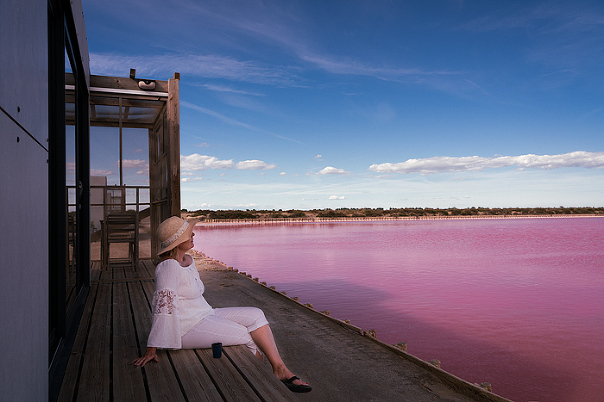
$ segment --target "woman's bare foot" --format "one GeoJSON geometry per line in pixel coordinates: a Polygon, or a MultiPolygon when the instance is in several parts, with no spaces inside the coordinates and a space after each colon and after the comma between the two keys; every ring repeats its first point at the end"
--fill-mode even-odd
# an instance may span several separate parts
{"type": "Polygon", "coordinates": [[[288,389],[293,392],[300,393],[306,393],[311,391],[312,389],[308,384],[303,382],[296,376],[292,376],[287,380],[281,380],[288,389]]]}
{"type": "Polygon", "coordinates": [[[309,385],[305,382],[301,380],[296,376],[285,366],[281,366],[274,369],[274,375],[285,384],[288,388],[294,392],[309,392],[311,389],[309,385]]]}

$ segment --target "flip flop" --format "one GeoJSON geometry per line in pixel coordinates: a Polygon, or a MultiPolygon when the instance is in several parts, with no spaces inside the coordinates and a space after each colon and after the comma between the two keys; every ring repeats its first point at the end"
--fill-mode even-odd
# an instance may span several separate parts
{"type": "Polygon", "coordinates": [[[298,393],[304,393],[309,392],[313,389],[307,384],[294,384],[293,381],[297,380],[301,380],[296,376],[294,376],[287,380],[281,380],[287,387],[290,391],[298,393]]]}

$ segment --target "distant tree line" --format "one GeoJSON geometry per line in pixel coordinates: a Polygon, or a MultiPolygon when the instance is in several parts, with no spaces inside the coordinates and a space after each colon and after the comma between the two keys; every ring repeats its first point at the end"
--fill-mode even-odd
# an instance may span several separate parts
{"type": "Polygon", "coordinates": [[[388,209],[380,208],[348,208],[301,210],[219,210],[203,210],[191,211],[189,215],[204,220],[244,220],[283,219],[342,218],[411,217],[444,217],[467,216],[519,216],[562,215],[604,215],[604,207],[564,207],[519,208],[484,208],[480,207],[462,208],[392,208],[388,209]]]}

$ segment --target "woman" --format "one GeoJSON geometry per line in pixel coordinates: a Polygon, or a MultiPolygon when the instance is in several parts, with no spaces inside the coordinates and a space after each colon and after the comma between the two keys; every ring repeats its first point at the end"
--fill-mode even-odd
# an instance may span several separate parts
{"type": "Polygon", "coordinates": [[[293,392],[310,392],[312,387],[303,382],[287,368],[280,356],[270,328],[262,310],[254,307],[212,308],[203,297],[204,287],[192,257],[185,252],[193,248],[193,228],[198,221],[187,222],[179,217],[174,216],[162,222],[158,229],[158,237],[160,244],[159,256],[162,261],[156,266],[155,277],[156,287],[152,304],[153,321],[147,344],[146,354],[130,363],[140,368],[150,361],[158,362],[156,348],[180,349],[210,348],[213,343],[221,342],[224,346],[244,344],[261,360],[265,354],[270,363],[275,376],[280,380],[293,392]]]}

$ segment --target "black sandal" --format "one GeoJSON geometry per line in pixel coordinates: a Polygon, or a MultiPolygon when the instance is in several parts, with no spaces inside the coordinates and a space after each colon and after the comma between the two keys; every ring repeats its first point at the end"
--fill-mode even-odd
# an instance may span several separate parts
{"type": "Polygon", "coordinates": [[[304,393],[309,392],[313,389],[307,384],[294,384],[293,381],[297,380],[301,380],[296,376],[294,376],[287,380],[281,380],[287,387],[290,391],[298,393],[304,393]]]}

